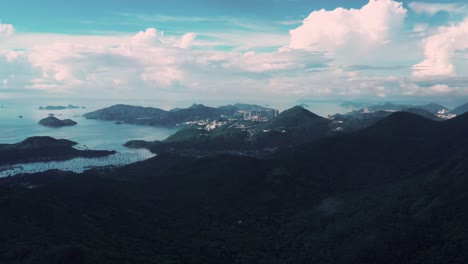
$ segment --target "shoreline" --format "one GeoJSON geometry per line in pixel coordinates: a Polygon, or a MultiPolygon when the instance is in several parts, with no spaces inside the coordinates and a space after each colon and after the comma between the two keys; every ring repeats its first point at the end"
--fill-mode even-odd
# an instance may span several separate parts
{"type": "Polygon", "coordinates": [[[36,162],[26,163],[21,163],[10,165],[0,166],[0,178],[25,174],[31,174],[49,171],[50,170],[57,170],[80,173],[93,169],[111,167],[119,167],[143,161],[156,156],[156,155],[148,151],[138,151],[140,152],[126,153],[122,153],[118,152],[104,157],[93,157],[89,158],[83,157],[79,157],[61,161],[36,162]]]}

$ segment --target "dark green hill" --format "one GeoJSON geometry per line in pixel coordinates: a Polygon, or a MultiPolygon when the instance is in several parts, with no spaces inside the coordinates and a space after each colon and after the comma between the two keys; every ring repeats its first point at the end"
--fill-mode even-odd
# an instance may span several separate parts
{"type": "Polygon", "coordinates": [[[67,119],[61,120],[55,117],[51,116],[48,117],[43,119],[42,119],[37,123],[40,124],[40,125],[50,127],[57,127],[72,126],[77,125],[77,122],[74,121],[70,119],[67,119]]]}
{"type": "Polygon", "coordinates": [[[266,107],[261,106],[253,104],[249,104],[237,103],[233,105],[236,108],[240,110],[246,111],[263,110],[273,110],[273,109],[266,107]]]}
{"type": "MultiPolygon", "coordinates": [[[[264,123],[253,122],[251,129],[241,129],[236,126],[224,125],[208,131],[203,127],[194,126],[182,129],[162,142],[153,142],[131,141],[126,143],[125,146],[132,147],[144,147],[156,153],[160,153],[164,151],[196,150],[201,151],[233,151],[262,152],[264,148],[277,148],[299,144],[316,140],[332,133],[329,126],[330,121],[324,118],[320,117],[301,107],[296,107],[287,110],[269,121],[264,123]]],[[[177,113],[184,111],[180,109],[177,113]]],[[[204,106],[199,107],[204,110],[204,106]]]]}
{"type": "MultiPolygon", "coordinates": [[[[435,115],[438,111],[434,114],[431,112],[422,108],[416,107],[412,108],[410,108],[402,110],[403,112],[407,112],[415,114],[431,120],[437,121],[441,121],[444,120],[440,118],[435,115]]],[[[439,108],[434,108],[437,109],[439,108]]]]}
{"type": "Polygon", "coordinates": [[[286,128],[294,128],[315,123],[325,122],[328,120],[321,117],[309,111],[304,108],[299,106],[296,106],[292,108],[282,112],[275,118],[271,120],[260,126],[261,129],[279,130],[286,128]]]}
{"type": "Polygon", "coordinates": [[[174,111],[166,111],[158,108],[123,105],[116,105],[85,114],[84,117],[90,119],[121,121],[131,124],[143,125],[166,126],[175,126],[178,124],[190,121],[193,121],[209,119],[218,119],[224,115],[231,115],[235,112],[231,110],[226,110],[209,107],[199,104],[195,104],[190,107],[185,109],[177,109],[174,111]]]}
{"type": "Polygon", "coordinates": [[[94,151],[88,150],[84,151],[73,148],[77,143],[69,140],[61,139],[58,140],[50,137],[32,137],[15,144],[0,144],[0,166],[5,165],[9,165],[19,163],[23,163],[66,160],[79,157],[101,157],[116,153],[113,151],[94,151]]]}
{"type": "Polygon", "coordinates": [[[265,123],[260,125],[255,129],[255,133],[252,135],[251,139],[255,145],[266,147],[275,147],[287,145],[295,145],[307,142],[310,142],[323,137],[331,133],[330,124],[330,120],[321,117],[299,106],[297,106],[284,111],[274,118],[265,123]]]}
{"type": "Polygon", "coordinates": [[[427,111],[434,115],[436,115],[441,111],[448,111],[449,109],[439,104],[433,103],[428,103],[430,104],[416,106],[415,108],[419,108],[427,111]]]}
{"type": "Polygon", "coordinates": [[[173,122],[168,118],[168,112],[158,108],[134,106],[118,104],[107,108],[102,109],[83,115],[86,119],[108,120],[113,121],[121,121],[132,124],[144,124],[149,125],[153,124],[168,125],[172,125],[173,122]]]}
{"type": "Polygon", "coordinates": [[[465,113],[468,112],[468,103],[467,103],[465,104],[464,104],[455,108],[450,112],[453,114],[460,115],[465,113]]]}
{"type": "Polygon", "coordinates": [[[231,116],[238,110],[230,109],[222,109],[210,107],[205,106],[201,104],[193,104],[192,106],[186,109],[181,109],[178,111],[172,113],[171,117],[179,123],[190,121],[200,120],[207,119],[218,119],[224,115],[231,116]]]}

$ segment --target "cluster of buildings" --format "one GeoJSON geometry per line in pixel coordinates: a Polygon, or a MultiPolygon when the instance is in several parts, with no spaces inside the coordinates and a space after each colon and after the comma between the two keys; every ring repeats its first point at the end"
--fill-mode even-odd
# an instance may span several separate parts
{"type": "Polygon", "coordinates": [[[440,110],[437,114],[437,117],[444,119],[451,119],[457,116],[458,115],[450,113],[450,111],[446,109],[442,109],[444,110],[440,110]]]}
{"type": "Polygon", "coordinates": [[[265,122],[279,115],[279,111],[274,109],[265,108],[263,109],[258,109],[246,111],[239,111],[231,117],[225,116],[221,116],[220,120],[209,120],[211,119],[189,121],[176,125],[179,126],[196,126],[200,129],[203,129],[207,131],[210,131],[227,124],[232,125],[231,127],[235,127],[245,129],[249,127],[245,125],[238,121],[244,121],[265,122]]]}
{"type": "Polygon", "coordinates": [[[244,111],[240,111],[244,120],[260,122],[265,122],[275,117],[279,114],[279,110],[271,109],[255,109],[257,110],[244,111]]]}

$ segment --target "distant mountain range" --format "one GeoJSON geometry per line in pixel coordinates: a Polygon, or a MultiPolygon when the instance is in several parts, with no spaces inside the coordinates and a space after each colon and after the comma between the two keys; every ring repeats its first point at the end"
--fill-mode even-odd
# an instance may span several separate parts
{"type": "Polygon", "coordinates": [[[162,126],[174,126],[186,122],[209,119],[218,119],[227,116],[231,116],[240,111],[248,111],[254,109],[267,109],[263,107],[254,105],[240,104],[218,107],[219,108],[209,107],[199,104],[194,104],[190,107],[185,109],[178,108],[168,111],[157,108],[125,105],[116,105],[89,113],[85,114],[84,117],[89,119],[106,120],[119,121],[131,124],[145,125],[162,126]]]}
{"type": "Polygon", "coordinates": [[[459,106],[455,108],[450,112],[457,115],[460,115],[468,112],[468,103],[466,103],[466,104],[459,106]]]}
{"type": "Polygon", "coordinates": [[[416,105],[396,104],[389,102],[382,103],[378,104],[370,104],[350,102],[346,102],[341,104],[342,106],[357,109],[353,112],[358,112],[369,111],[373,112],[378,111],[402,111],[406,109],[422,109],[442,118],[446,117],[450,115],[460,115],[468,112],[468,103],[457,107],[452,110],[446,107],[439,104],[433,103],[422,105],[416,105]]]}
{"type": "MultiPolygon", "coordinates": [[[[215,151],[233,151],[257,155],[261,155],[274,149],[295,146],[315,141],[322,138],[342,133],[349,133],[362,130],[375,124],[393,114],[395,105],[388,103],[380,105],[383,110],[378,110],[378,106],[366,111],[354,111],[344,115],[337,114],[327,119],[319,116],[299,106],[294,107],[283,112],[266,122],[238,122],[238,121],[223,123],[218,127],[216,126],[212,129],[207,129],[204,124],[200,126],[195,124],[180,130],[166,140],[153,142],[133,141],[127,142],[124,146],[135,148],[146,148],[155,153],[172,152],[208,153],[215,151]]],[[[398,112],[412,113],[430,120],[437,121],[445,120],[428,111],[434,112],[444,108],[435,104],[429,104],[419,108],[404,108],[398,112]]],[[[233,109],[230,107],[222,107],[226,109],[233,109]]]]}

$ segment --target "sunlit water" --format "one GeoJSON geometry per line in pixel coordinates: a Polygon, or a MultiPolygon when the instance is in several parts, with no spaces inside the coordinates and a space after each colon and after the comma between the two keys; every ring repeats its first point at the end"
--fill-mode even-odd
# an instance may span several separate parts
{"type": "Polygon", "coordinates": [[[52,169],[58,169],[80,173],[91,168],[109,166],[122,166],[150,158],[155,156],[147,150],[126,148],[122,145],[129,140],[143,140],[152,141],[165,139],[176,131],[175,129],[160,128],[147,126],[128,125],[124,124],[118,125],[114,122],[106,121],[88,120],[82,117],[82,115],[93,110],[89,108],[85,109],[57,110],[53,111],[41,110],[37,109],[38,105],[10,104],[2,104],[8,108],[0,108],[0,143],[16,143],[33,136],[48,136],[59,139],[68,139],[79,143],[76,148],[81,149],[88,148],[94,150],[114,150],[118,152],[117,154],[99,158],[79,158],[66,161],[41,163],[19,164],[12,166],[0,168],[0,177],[10,176],[23,173],[33,173],[46,171],[52,169]],[[49,113],[53,113],[57,117],[61,119],[71,118],[79,124],[71,127],[53,128],[44,127],[37,124],[40,119],[47,117],[49,113]]]}

